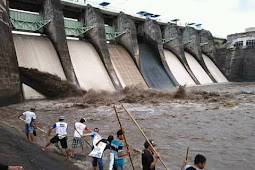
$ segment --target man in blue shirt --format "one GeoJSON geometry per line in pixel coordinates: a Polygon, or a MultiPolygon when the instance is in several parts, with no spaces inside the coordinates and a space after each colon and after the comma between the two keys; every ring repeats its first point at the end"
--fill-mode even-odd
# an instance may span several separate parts
{"type": "MultiPolygon", "coordinates": [[[[91,136],[92,138],[92,151],[100,141],[102,139],[100,135],[99,134],[99,128],[94,128],[94,131],[90,133],[85,134],[83,135],[84,137],[87,136],[91,136]]],[[[101,158],[91,157],[93,158],[92,165],[94,170],[96,170],[97,166],[98,164],[99,166],[99,170],[103,170],[104,169],[103,166],[103,160],[101,156],[101,158]]]]}
{"type": "Polygon", "coordinates": [[[117,133],[117,138],[116,140],[112,140],[111,144],[112,150],[113,155],[114,153],[114,164],[113,169],[116,170],[123,170],[124,168],[124,158],[122,157],[127,156],[128,156],[130,152],[128,149],[125,153],[123,150],[123,145],[121,141],[121,140],[125,139],[124,138],[122,130],[119,130],[117,133]]]}

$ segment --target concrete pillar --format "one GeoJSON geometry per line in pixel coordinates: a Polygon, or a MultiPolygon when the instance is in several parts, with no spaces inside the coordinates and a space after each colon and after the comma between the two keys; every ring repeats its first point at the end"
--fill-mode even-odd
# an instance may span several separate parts
{"type": "Polygon", "coordinates": [[[164,48],[169,50],[178,57],[180,61],[181,61],[185,68],[192,78],[196,84],[200,84],[199,82],[190,68],[187,62],[184,52],[183,40],[182,36],[182,32],[181,27],[169,23],[165,26],[164,26],[162,34],[163,38],[163,39],[170,40],[170,41],[164,44],[163,45],[164,48]]]}
{"type": "Polygon", "coordinates": [[[86,36],[89,40],[94,46],[99,54],[113,83],[114,87],[115,85],[116,90],[122,89],[121,83],[120,82],[113,67],[107,45],[106,40],[105,29],[104,22],[101,11],[97,8],[93,8],[92,6],[88,5],[85,13],[85,26],[89,27],[93,27],[93,29],[87,32],[86,35],[86,36]]]}
{"type": "Polygon", "coordinates": [[[127,32],[115,40],[120,44],[124,46],[135,60],[135,61],[139,68],[140,68],[139,49],[138,45],[137,36],[136,27],[134,22],[129,15],[127,15],[122,12],[121,12],[114,23],[115,30],[118,32],[122,32],[126,31],[127,32]]]}
{"type": "Polygon", "coordinates": [[[183,32],[183,36],[184,50],[186,51],[195,57],[205,71],[215,84],[217,82],[212,75],[206,66],[202,56],[201,42],[201,38],[198,31],[191,27],[185,27],[184,31],[183,32]]]}
{"type": "Polygon", "coordinates": [[[67,80],[72,83],[76,83],[76,80],[74,70],[71,61],[66,38],[64,24],[64,19],[62,9],[62,7],[60,3],[60,0],[44,0],[43,7],[43,18],[46,20],[51,20],[50,23],[45,26],[45,31],[49,38],[53,44],[59,57],[61,63],[66,76],[67,80]]]}
{"type": "Polygon", "coordinates": [[[22,96],[21,85],[19,76],[18,65],[15,49],[11,31],[11,27],[9,17],[10,19],[8,12],[8,8],[6,4],[6,0],[0,0],[0,106],[7,105],[12,103],[16,103],[22,101],[22,96]]]}
{"type": "Polygon", "coordinates": [[[168,74],[174,85],[178,86],[179,84],[173,75],[167,63],[166,59],[164,55],[163,48],[162,39],[162,35],[161,30],[158,24],[155,20],[150,20],[152,19],[147,18],[143,26],[144,33],[144,37],[147,44],[148,43],[150,46],[160,57],[163,65],[168,74]]]}
{"type": "Polygon", "coordinates": [[[217,52],[216,48],[214,44],[214,39],[210,31],[206,30],[202,30],[199,32],[201,39],[201,47],[202,53],[203,53],[212,59],[214,62],[215,64],[217,53],[217,52]]]}
{"type": "MultiPolygon", "coordinates": [[[[226,61],[224,59],[220,59],[222,61],[219,63],[218,61],[217,63],[217,59],[219,59],[217,56],[219,56],[218,50],[216,48],[214,44],[214,39],[210,31],[206,30],[202,30],[199,32],[201,39],[201,47],[202,53],[203,53],[211,59],[224,75],[225,75],[224,64],[221,63],[222,62],[226,61]]],[[[221,56],[224,58],[226,58],[226,56],[221,56]]],[[[223,52],[222,50],[221,52],[223,52]]]]}

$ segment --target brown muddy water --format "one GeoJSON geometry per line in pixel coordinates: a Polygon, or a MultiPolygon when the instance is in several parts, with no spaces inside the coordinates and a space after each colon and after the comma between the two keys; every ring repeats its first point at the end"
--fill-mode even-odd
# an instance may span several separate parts
{"type": "MultiPolygon", "coordinates": [[[[111,134],[115,135],[119,127],[115,114],[110,104],[115,102],[118,107],[120,118],[126,133],[127,140],[131,148],[131,153],[136,169],[141,169],[141,154],[135,150],[143,150],[144,138],[126,113],[121,108],[119,104],[122,102],[135,118],[148,137],[154,140],[157,145],[156,149],[169,169],[174,170],[179,170],[185,156],[187,147],[190,147],[188,162],[192,163],[196,154],[202,154],[206,156],[207,160],[206,170],[216,170],[220,169],[227,170],[243,169],[250,170],[254,170],[255,155],[254,157],[255,147],[255,83],[226,83],[214,85],[190,87],[186,88],[187,92],[187,96],[183,99],[174,99],[172,93],[168,95],[149,91],[143,91],[138,97],[135,91],[129,95],[123,94],[108,96],[105,93],[101,94],[91,94],[83,98],[72,98],[60,100],[35,100],[0,108],[0,113],[1,121],[9,125],[22,134],[24,131],[24,123],[20,121],[15,117],[32,106],[36,106],[36,111],[40,127],[46,130],[56,121],[60,115],[64,115],[69,126],[68,132],[69,138],[69,146],[71,146],[74,120],[77,120],[83,117],[87,118],[87,126],[91,129],[99,126],[101,135],[105,138],[111,134]]],[[[76,159],[70,160],[76,165],[82,169],[91,169],[91,160],[88,156],[84,156],[77,154],[76,159]]],[[[49,137],[42,133],[38,132],[37,143],[42,146],[45,145],[49,137]]],[[[132,169],[128,158],[125,158],[125,169],[132,169]]],[[[108,167],[107,159],[110,151],[106,151],[104,157],[105,167],[108,167]]],[[[48,152],[58,153],[57,149],[52,146],[48,152]]],[[[164,169],[159,161],[156,169],[164,169]]],[[[86,147],[86,153],[89,153],[90,148],[86,147]]],[[[86,138],[90,142],[90,138],[86,138]]]]}

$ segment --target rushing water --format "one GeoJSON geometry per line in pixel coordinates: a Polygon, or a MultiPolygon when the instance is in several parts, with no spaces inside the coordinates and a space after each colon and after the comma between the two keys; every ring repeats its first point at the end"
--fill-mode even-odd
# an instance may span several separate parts
{"type": "MultiPolygon", "coordinates": [[[[255,106],[254,94],[255,84],[247,85],[238,84],[236,85],[223,84],[221,85],[207,86],[205,87],[201,86],[192,88],[193,90],[197,88],[208,91],[212,90],[221,93],[231,93],[236,97],[230,97],[215,102],[188,100],[176,100],[158,104],[124,104],[133,115],[148,137],[153,139],[157,145],[156,149],[169,169],[174,170],[178,170],[183,162],[186,152],[187,147],[190,147],[188,162],[192,163],[196,154],[202,154],[206,156],[207,160],[206,170],[233,170],[238,169],[253,170],[255,159],[254,154],[255,148],[254,144],[255,138],[255,114],[254,110],[255,106]]],[[[111,106],[89,107],[81,108],[65,101],[34,101],[2,108],[1,110],[1,117],[5,121],[14,124],[14,120],[9,118],[28,108],[32,105],[37,105],[38,117],[41,127],[46,130],[60,115],[64,114],[69,125],[68,135],[72,136],[73,132],[73,119],[78,119],[84,116],[87,120],[87,126],[91,129],[99,126],[101,135],[105,138],[111,134],[115,135],[119,127],[115,114],[111,106]]],[[[131,148],[142,150],[143,148],[144,138],[126,113],[118,106],[119,114],[122,124],[125,129],[127,140],[131,148]]],[[[141,169],[141,161],[140,154],[132,150],[131,153],[136,169],[141,169]]],[[[91,169],[90,157],[86,157],[77,163],[86,166],[82,169],[91,169]]],[[[48,139],[44,134],[37,142],[41,145],[45,145],[48,139]]],[[[125,169],[130,170],[131,166],[128,158],[125,158],[126,164],[125,169]]],[[[107,164],[108,150],[104,157],[106,168],[107,164]]],[[[18,127],[24,127],[21,121],[14,125],[18,127]]],[[[164,169],[159,161],[156,169],[164,169]]],[[[71,146],[72,137],[70,137],[68,142],[71,146]]],[[[89,149],[85,152],[89,154],[89,149]]]]}

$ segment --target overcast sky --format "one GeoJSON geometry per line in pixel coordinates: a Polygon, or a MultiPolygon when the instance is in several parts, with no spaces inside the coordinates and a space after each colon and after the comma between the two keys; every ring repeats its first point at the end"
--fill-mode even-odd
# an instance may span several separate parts
{"type": "Polygon", "coordinates": [[[255,27],[255,0],[89,0],[99,2],[106,1],[111,3],[111,6],[115,6],[134,13],[139,11],[144,10],[148,12],[161,15],[162,20],[165,19],[169,20],[179,18],[182,25],[189,22],[201,23],[203,29],[210,30],[213,35],[219,37],[226,38],[226,36],[230,34],[244,32],[245,28],[251,27],[255,27]]]}

